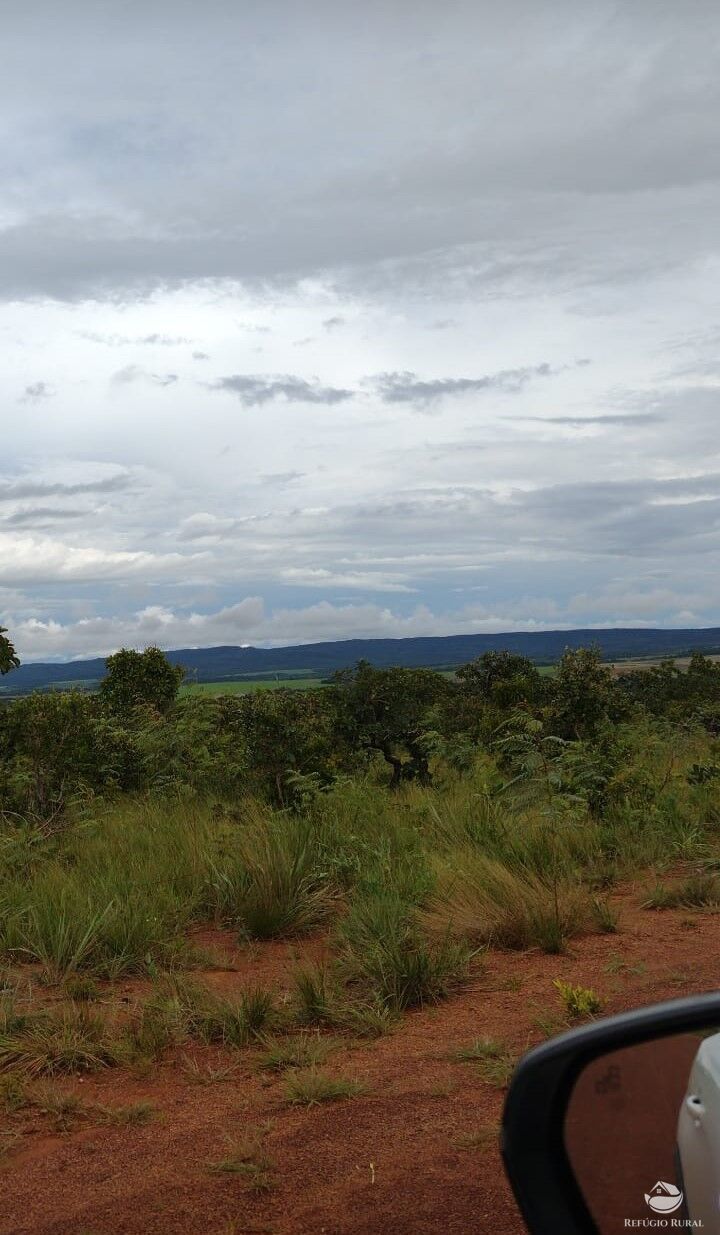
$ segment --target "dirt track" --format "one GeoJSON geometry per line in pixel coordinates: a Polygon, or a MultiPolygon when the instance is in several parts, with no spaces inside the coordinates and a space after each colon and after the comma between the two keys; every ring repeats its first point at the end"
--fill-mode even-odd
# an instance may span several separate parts
{"type": "MultiPolygon", "coordinates": [[[[557,977],[592,986],[605,997],[607,1012],[716,987],[720,960],[720,917],[638,911],[636,894],[622,897],[620,934],[578,940],[564,957],[491,953],[473,988],[447,1003],[409,1015],[395,1033],[378,1041],[352,1044],[329,1057],[327,1072],[365,1081],[368,1093],[345,1102],[297,1110],[284,1105],[282,1079],[268,1078],[254,1069],[251,1051],[239,1053],[240,1067],[230,1082],[195,1085],[172,1058],[144,1079],[116,1070],[61,1086],[89,1103],[120,1104],[147,1099],[158,1115],[143,1127],[89,1127],[63,1135],[48,1135],[46,1120],[27,1118],[20,1147],[12,1150],[0,1169],[0,1235],[382,1235],[487,1233],[506,1235],[524,1230],[505,1182],[495,1143],[503,1093],[481,1078],[475,1065],[452,1062],[447,1053],[487,1033],[518,1052],[544,1036],[536,1021],[561,1016],[552,980],[557,977]],[[207,1167],[227,1155],[228,1141],[264,1127],[264,1149],[273,1164],[271,1191],[253,1194],[241,1175],[211,1173],[207,1167]]],[[[227,990],[261,978],[281,988],[291,961],[287,945],[272,944],[233,954],[237,972],[215,972],[207,978],[227,990]]],[[[230,951],[233,935],[216,933],[212,941],[230,951]]],[[[218,1060],[218,1050],[192,1050],[198,1060],[218,1060]]]]}

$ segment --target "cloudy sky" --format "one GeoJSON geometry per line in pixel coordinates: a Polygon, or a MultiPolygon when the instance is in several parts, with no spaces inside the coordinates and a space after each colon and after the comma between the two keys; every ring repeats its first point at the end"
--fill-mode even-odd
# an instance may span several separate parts
{"type": "Polygon", "coordinates": [[[25,660],[101,654],[123,645],[281,644],[359,636],[398,636],[594,625],[720,625],[720,142],[720,12],[714,0],[505,0],[326,3],[322,0],[123,0],[35,0],[5,7],[0,88],[0,306],[2,426],[0,465],[0,616],[25,660]]]}

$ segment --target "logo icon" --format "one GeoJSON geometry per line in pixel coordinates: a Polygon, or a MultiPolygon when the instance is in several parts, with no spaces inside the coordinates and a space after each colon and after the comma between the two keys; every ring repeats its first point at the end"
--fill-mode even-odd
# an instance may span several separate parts
{"type": "Polygon", "coordinates": [[[679,1208],[683,1201],[683,1193],[674,1184],[658,1180],[649,1193],[644,1194],[645,1201],[652,1211],[659,1214],[670,1214],[679,1208]]]}

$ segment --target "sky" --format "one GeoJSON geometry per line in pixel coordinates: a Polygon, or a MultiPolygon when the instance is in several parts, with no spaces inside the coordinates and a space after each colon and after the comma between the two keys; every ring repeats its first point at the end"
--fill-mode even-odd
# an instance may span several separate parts
{"type": "Polygon", "coordinates": [[[332,639],[591,627],[720,625],[720,141],[720,10],[713,0],[548,0],[328,3],[323,0],[124,0],[35,0],[3,10],[4,63],[0,83],[0,407],[0,616],[24,661],[100,656],[123,646],[279,645],[332,639]]]}

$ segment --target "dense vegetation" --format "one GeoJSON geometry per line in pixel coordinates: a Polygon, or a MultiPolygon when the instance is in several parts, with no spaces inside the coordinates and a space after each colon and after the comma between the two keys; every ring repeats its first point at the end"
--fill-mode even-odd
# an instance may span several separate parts
{"type": "MultiPolygon", "coordinates": [[[[292,1014],[296,1022],[378,1033],[403,1009],[442,996],[465,979],[483,947],[562,949],[574,934],[618,928],[609,892],[625,875],[652,870],[651,904],[716,903],[720,822],[720,667],[697,654],[682,673],[673,663],[615,678],[592,649],[570,649],[550,678],[520,654],[489,653],[462,668],[454,680],[428,670],[379,669],[362,662],[321,689],[234,696],[178,696],[179,674],[156,649],[112,657],[101,692],[36,694],[0,706],[0,966],[40,965],[47,980],[78,984],[139,972],[156,978],[157,994],[127,1030],[138,1052],[180,1033],[241,1042],[278,1021],[269,992],[249,992],[230,1010],[169,975],[191,962],[188,928],[211,921],[233,927],[242,938],[292,937],[322,927],[330,940],[332,961],[325,968],[298,970],[292,1014]],[[691,864],[690,876],[668,881],[667,872],[679,860],[691,864]]],[[[51,1039],[52,1049],[89,1031],[74,1003],[67,1024],[6,1019],[0,1026],[0,1071],[51,1039]]],[[[93,1050],[115,1053],[96,1024],[93,1050]]]]}

